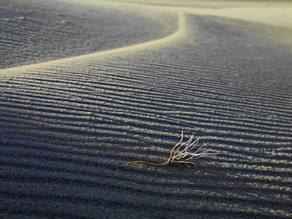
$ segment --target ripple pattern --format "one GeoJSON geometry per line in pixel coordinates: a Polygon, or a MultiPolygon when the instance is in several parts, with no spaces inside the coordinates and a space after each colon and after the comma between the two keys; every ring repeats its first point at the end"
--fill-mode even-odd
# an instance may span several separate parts
{"type": "Polygon", "coordinates": [[[165,217],[169,215],[175,218],[214,217],[258,217],[292,217],[292,144],[292,122],[291,54],[265,40],[264,33],[268,27],[270,31],[274,28],[258,24],[246,29],[248,22],[205,16],[185,15],[188,35],[183,39],[159,47],[88,58],[78,58],[74,63],[65,61],[51,66],[36,65],[15,76],[5,76],[5,69],[0,81],[0,124],[1,202],[0,211],[2,216],[57,217],[140,217],[165,217]],[[170,149],[179,139],[179,135],[182,130],[189,135],[193,132],[201,138],[201,143],[219,152],[219,156],[202,158],[193,167],[175,166],[155,168],[140,164],[125,167],[126,163],[134,160],[163,161],[168,155],[170,149]]]}

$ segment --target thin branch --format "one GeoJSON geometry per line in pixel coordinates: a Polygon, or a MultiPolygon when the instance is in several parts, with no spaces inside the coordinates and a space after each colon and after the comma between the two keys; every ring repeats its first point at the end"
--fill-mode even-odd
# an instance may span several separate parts
{"type": "Polygon", "coordinates": [[[144,163],[153,166],[164,166],[172,164],[195,164],[192,162],[188,160],[192,160],[207,156],[213,156],[219,154],[217,153],[209,153],[210,149],[209,149],[202,151],[200,150],[202,149],[204,145],[203,145],[193,152],[191,151],[198,145],[199,139],[200,138],[198,138],[193,141],[194,137],[194,132],[192,135],[189,140],[183,143],[182,142],[184,137],[183,132],[182,132],[180,141],[172,148],[168,160],[163,163],[160,163],[156,164],[145,161],[133,161],[126,164],[127,165],[129,165],[135,163],[144,163]]]}

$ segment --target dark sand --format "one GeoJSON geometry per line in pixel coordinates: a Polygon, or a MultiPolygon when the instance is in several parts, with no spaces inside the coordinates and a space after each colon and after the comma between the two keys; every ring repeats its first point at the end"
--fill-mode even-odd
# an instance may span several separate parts
{"type": "MultiPolygon", "coordinates": [[[[134,26],[149,24],[143,31],[149,31],[149,35],[127,32],[122,36],[114,36],[115,29],[109,31],[117,42],[115,48],[125,46],[125,39],[133,37],[132,44],[145,42],[146,37],[149,42],[114,50],[41,63],[45,59],[53,58],[43,51],[38,64],[0,70],[0,161],[1,165],[0,180],[0,214],[2,218],[37,218],[42,217],[85,218],[245,218],[292,217],[292,85],[292,53],[285,41],[278,40],[284,35],[291,34],[290,28],[214,16],[168,13],[157,13],[156,31],[151,30],[154,18],[145,16],[132,20],[134,26]],[[167,158],[171,148],[179,139],[182,129],[188,138],[194,131],[201,143],[221,154],[196,160],[196,165],[191,167],[181,166],[153,167],[141,164],[124,165],[132,160],[146,160],[152,162],[162,162],[167,158]],[[159,18],[174,17],[178,20],[173,20],[173,31],[159,18]],[[269,33],[277,33],[277,39],[269,33]],[[163,37],[168,30],[169,37],[163,37]]],[[[17,66],[24,63],[31,63],[31,55],[20,54],[20,59],[13,60],[16,52],[4,44],[5,57],[1,57],[1,66],[17,66]]],[[[113,24],[127,9],[114,13],[108,8],[102,8],[103,16],[111,14],[113,24]]],[[[63,45],[62,41],[54,40],[46,42],[44,35],[40,43],[44,48],[50,44],[63,45]]],[[[70,34],[60,37],[70,45],[76,38],[70,34]]],[[[81,44],[77,44],[75,55],[83,53],[81,44]]],[[[96,24],[92,22],[88,29],[93,32],[96,24]]],[[[42,32],[35,31],[35,35],[56,32],[42,32]]],[[[102,50],[107,47],[101,48],[97,41],[96,50],[102,50]]],[[[56,53],[57,58],[69,56],[56,53]]],[[[81,15],[80,22],[88,17],[81,15]]],[[[116,31],[123,31],[119,24],[116,31]]],[[[73,21],[79,23],[78,15],[73,21]]],[[[23,29],[21,33],[26,34],[28,30],[23,29]]],[[[1,23],[2,30],[7,26],[1,23]]],[[[44,18],[43,22],[51,22],[44,18]]]]}
{"type": "Polygon", "coordinates": [[[171,14],[161,13],[152,10],[153,16],[147,16],[147,10],[142,12],[133,10],[118,10],[118,6],[113,6],[111,10],[108,10],[109,5],[99,4],[99,7],[94,8],[55,1],[37,0],[28,0],[24,1],[16,0],[1,0],[0,5],[0,25],[1,29],[0,40],[0,67],[4,68],[18,66],[26,64],[37,63],[60,58],[68,57],[122,47],[147,41],[165,36],[175,31],[176,27],[176,16],[171,14]],[[168,22],[156,20],[156,18],[162,15],[168,22]]]}

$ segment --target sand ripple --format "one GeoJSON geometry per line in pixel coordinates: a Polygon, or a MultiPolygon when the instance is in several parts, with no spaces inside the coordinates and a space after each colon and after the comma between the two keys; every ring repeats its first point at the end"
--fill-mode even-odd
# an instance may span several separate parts
{"type": "Polygon", "coordinates": [[[1,70],[0,85],[1,201],[0,209],[2,217],[21,217],[25,216],[40,217],[117,217],[121,218],[138,217],[173,217],[182,218],[205,217],[291,217],[292,159],[292,124],[291,53],[279,42],[272,42],[264,33],[281,30],[276,27],[217,17],[177,14],[179,26],[176,31],[167,37],[156,40],[150,38],[148,43],[131,46],[104,52],[21,67],[1,70]],[[219,152],[218,156],[197,160],[197,165],[192,167],[175,166],[155,168],[140,164],[125,167],[126,163],[134,160],[163,161],[168,155],[170,149],[178,141],[181,130],[189,135],[193,132],[201,138],[201,143],[219,152]]]}

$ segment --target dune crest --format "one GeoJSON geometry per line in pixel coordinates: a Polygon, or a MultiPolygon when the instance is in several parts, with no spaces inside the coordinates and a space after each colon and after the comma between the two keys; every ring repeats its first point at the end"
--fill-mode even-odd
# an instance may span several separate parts
{"type": "MultiPolygon", "coordinates": [[[[289,33],[289,28],[232,18],[188,13],[182,9],[160,5],[158,11],[152,6],[144,9],[143,5],[126,5],[120,8],[107,4],[104,10],[100,10],[101,20],[91,21],[84,34],[97,34],[91,29],[105,23],[103,19],[110,18],[104,27],[109,27],[108,31],[100,31],[100,39],[118,35],[104,42],[111,43],[112,39],[121,40],[104,48],[109,50],[40,63],[0,70],[0,218],[195,218],[292,218],[292,146],[292,90],[291,83],[292,55],[281,37],[289,33]],[[185,156],[198,156],[187,150],[197,144],[198,148],[202,146],[216,152],[217,156],[205,156],[193,161],[191,166],[180,165],[185,156]],[[180,140],[185,149],[173,153],[172,149],[180,140]],[[148,36],[144,37],[143,23],[148,25],[148,36]],[[191,140],[182,143],[181,131],[191,140]],[[154,165],[159,164],[160,168],[141,164],[141,160],[154,165]],[[126,8],[131,8],[137,12],[128,14],[126,8]],[[111,20],[111,16],[124,19],[125,23],[117,19],[111,20]],[[179,165],[163,166],[170,163],[179,163],[179,165]],[[134,165],[127,165],[132,161],[139,161],[134,165]],[[127,37],[118,37],[125,32],[127,37]]],[[[64,4],[57,18],[44,10],[34,12],[29,11],[20,18],[18,14],[21,0],[3,0],[8,8],[3,14],[15,13],[18,17],[0,19],[1,24],[24,27],[28,24],[42,20],[40,13],[49,17],[46,27],[54,27],[66,13],[76,24],[86,23],[93,8],[87,6],[82,13],[74,6],[73,15],[64,4]]],[[[64,28],[60,28],[49,43],[60,45],[65,35],[69,41],[75,38],[70,34],[79,29],[71,29],[63,35],[64,28]]],[[[55,31],[46,29],[37,33],[52,33],[55,31]]],[[[10,42],[12,38],[5,38],[4,44],[10,42]]],[[[27,40],[23,37],[18,39],[23,43],[27,40]]],[[[50,5],[51,1],[39,1],[50,5]]],[[[38,57],[32,52],[30,58],[38,57]]],[[[44,26],[39,22],[34,27],[44,26]]],[[[95,8],[92,15],[96,19],[95,8]]],[[[40,35],[37,39],[47,39],[40,35]]],[[[181,1],[168,1],[174,4],[181,1]]]]}
{"type": "Polygon", "coordinates": [[[88,60],[97,59],[101,57],[111,56],[116,55],[127,55],[127,53],[134,53],[141,50],[152,49],[158,49],[169,44],[177,42],[183,39],[187,35],[187,31],[186,18],[184,13],[179,13],[177,17],[178,17],[178,25],[177,30],[173,33],[165,37],[142,43],[132,45],[120,48],[97,52],[92,53],[83,55],[65,58],[50,61],[42,63],[33,64],[22,66],[5,69],[0,69],[0,77],[7,77],[15,75],[29,71],[33,69],[37,69],[45,67],[55,66],[59,64],[70,64],[78,62],[85,62],[88,60]]]}

